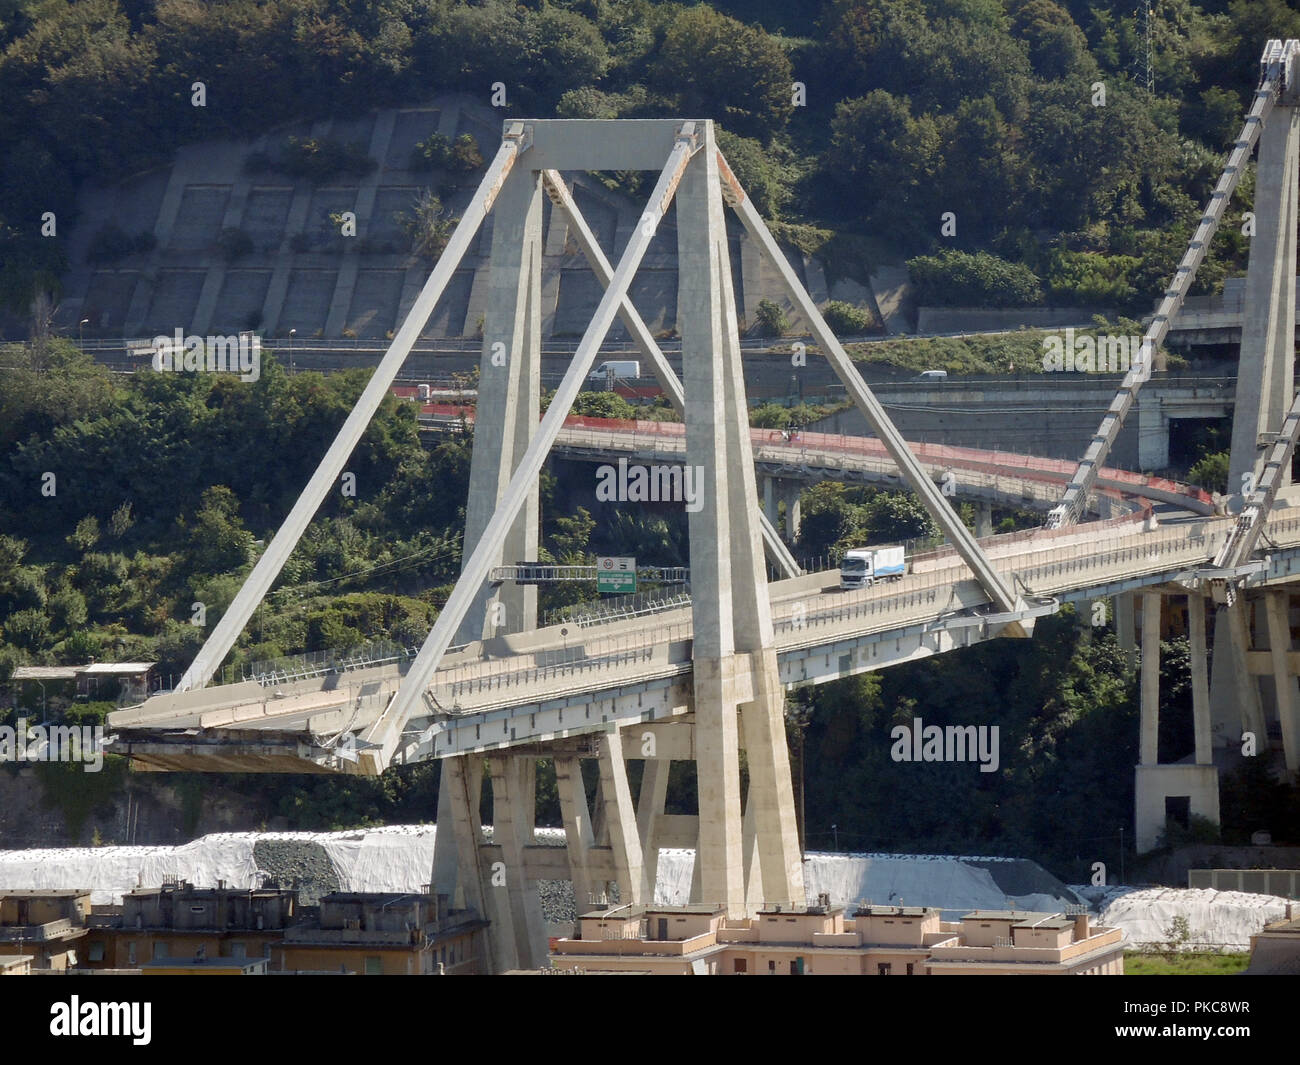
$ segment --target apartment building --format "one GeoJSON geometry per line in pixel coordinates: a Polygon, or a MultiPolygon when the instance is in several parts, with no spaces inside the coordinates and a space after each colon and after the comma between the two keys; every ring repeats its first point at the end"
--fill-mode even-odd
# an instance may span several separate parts
{"type": "Polygon", "coordinates": [[[342,972],[369,975],[477,974],[487,971],[485,931],[489,924],[472,911],[450,910],[443,896],[403,893],[335,893],[322,897],[317,913],[309,914],[287,929],[272,949],[272,970],[288,972],[342,972]]]}
{"type": "Polygon", "coordinates": [[[936,908],[860,905],[850,914],[823,899],[820,905],[794,908],[765,907],[752,918],[729,919],[722,908],[707,906],[661,907],[622,907],[581,915],[577,937],[555,940],[551,957],[554,968],[565,970],[675,974],[816,975],[1117,974],[1123,971],[1122,930],[1092,927],[1088,916],[1010,911],[976,911],[955,922],[945,922],[936,908]]]}
{"type": "MultiPolygon", "coordinates": [[[[90,892],[74,890],[11,890],[0,892],[0,957],[28,957],[30,969],[64,971],[79,965],[78,951],[87,935],[85,920],[91,909],[90,892]]],[[[14,964],[13,969],[22,970],[21,964],[14,964]]]]}
{"type": "Polygon", "coordinates": [[[1009,910],[1005,911],[976,911],[962,918],[959,935],[932,946],[927,964],[930,975],[1006,975],[1035,973],[1057,975],[1123,975],[1123,930],[1093,926],[1087,913],[1071,915],[1009,910]]]}
{"type": "Polygon", "coordinates": [[[404,893],[333,893],[311,908],[300,905],[296,889],[203,888],[181,881],[126,893],[119,905],[91,906],[89,891],[13,891],[0,893],[0,974],[21,975],[28,971],[68,970],[166,975],[258,975],[274,972],[306,972],[358,974],[472,974],[487,971],[485,932],[489,924],[473,911],[449,909],[445,896],[404,893]]]}
{"type": "Polygon", "coordinates": [[[217,888],[198,888],[184,881],[126,893],[121,906],[95,907],[88,920],[88,936],[85,966],[94,969],[145,968],[149,963],[224,958],[241,963],[246,959],[269,958],[271,946],[299,916],[297,895],[292,889],[237,889],[218,882],[217,888]]]}

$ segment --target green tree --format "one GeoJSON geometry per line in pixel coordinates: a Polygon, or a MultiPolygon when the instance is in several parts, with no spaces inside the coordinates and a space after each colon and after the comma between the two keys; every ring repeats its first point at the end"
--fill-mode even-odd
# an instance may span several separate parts
{"type": "Polygon", "coordinates": [[[789,323],[780,305],[768,299],[764,298],[759,300],[755,310],[755,325],[752,330],[757,336],[779,337],[789,329],[789,323]]]}
{"type": "Polygon", "coordinates": [[[767,142],[783,128],[792,111],[791,88],[793,74],[789,59],[778,42],[764,31],[721,14],[704,5],[678,9],[668,26],[659,53],[648,71],[650,86],[672,101],[680,114],[709,114],[720,119],[723,125],[737,134],[767,142]]]}

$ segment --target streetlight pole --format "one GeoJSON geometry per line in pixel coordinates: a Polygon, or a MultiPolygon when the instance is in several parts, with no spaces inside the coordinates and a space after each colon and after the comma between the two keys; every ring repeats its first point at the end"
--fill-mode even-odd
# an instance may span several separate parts
{"type": "Polygon", "coordinates": [[[84,347],[84,325],[90,322],[90,318],[82,318],[79,323],[79,347],[84,347]]]}
{"type": "Polygon", "coordinates": [[[296,328],[291,328],[289,332],[291,365],[290,370],[292,376],[294,372],[294,365],[293,342],[296,335],[296,328]]]}

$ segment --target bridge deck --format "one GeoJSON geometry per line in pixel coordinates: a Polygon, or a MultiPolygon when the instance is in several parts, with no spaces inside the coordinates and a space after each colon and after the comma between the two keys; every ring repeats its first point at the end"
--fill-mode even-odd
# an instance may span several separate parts
{"type": "MultiPolygon", "coordinates": [[[[425,699],[427,712],[411,725],[410,741],[398,759],[404,761],[607,729],[612,720],[659,720],[689,711],[692,633],[689,607],[582,629],[560,625],[473,644],[446,657],[425,699]]],[[[377,720],[402,680],[404,663],[387,664],[280,684],[249,681],[161,695],[110,716],[120,750],[133,756],[142,768],[354,770],[350,736],[377,720]]],[[[835,570],[769,584],[781,678],[789,685],[827,680],[931,653],[939,653],[999,634],[1004,620],[986,617],[987,599],[955,554],[921,558],[902,581],[850,592],[840,591],[835,570]]],[[[983,543],[1000,572],[1019,589],[1035,596],[1075,601],[1185,578],[1207,566],[1233,526],[1228,517],[1144,530],[1132,522],[1118,521],[986,538],[983,543]]],[[[1280,509],[1264,530],[1274,547],[1269,569],[1258,581],[1288,580],[1300,567],[1300,510],[1280,509]]]]}

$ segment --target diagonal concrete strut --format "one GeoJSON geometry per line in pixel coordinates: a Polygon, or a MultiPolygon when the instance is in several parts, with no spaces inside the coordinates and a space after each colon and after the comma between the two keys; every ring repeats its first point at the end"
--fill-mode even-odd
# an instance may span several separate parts
{"type": "Polygon", "coordinates": [[[632,280],[698,144],[694,122],[684,122],[679,129],[674,146],[656,184],[639,224],[631,235],[610,284],[600,302],[549,407],[511,479],[494,514],[463,567],[461,575],[390,705],[363,737],[371,747],[360,754],[371,772],[377,773],[387,766],[405,725],[425,693],[452,638],[479,594],[488,573],[527,497],[587,375],[632,280]]]}
{"type": "MultiPolygon", "coordinates": [[[[573,229],[579,244],[601,286],[608,286],[613,270],[558,170],[545,170],[544,177],[548,194],[553,203],[565,213],[573,229]]],[[[638,348],[653,367],[656,378],[679,415],[684,412],[684,391],[680,381],[629,297],[625,296],[619,307],[619,314],[638,348]]],[[[759,515],[764,547],[768,557],[783,578],[799,577],[802,571],[766,515],[760,511],[759,515]]]]}
{"type": "Polygon", "coordinates": [[[1161,302],[1142,338],[1140,358],[1130,367],[1063,494],[1046,523],[1049,528],[1073,524],[1082,518],[1087,499],[1141,388],[1151,374],[1155,353],[1163,342],[1204,257],[1268,117],[1277,102],[1283,84],[1284,70],[1289,67],[1284,54],[1294,42],[1283,49],[1280,42],[1271,41],[1266,48],[1261,82],[1243,126],[1197,228],[1161,302]]]}
{"type": "Polygon", "coordinates": [[[836,374],[913,489],[968,566],[988,597],[1004,614],[1019,610],[1019,600],[987,557],[974,536],[966,527],[937,486],[931,481],[823,318],[815,303],[800,282],[751,201],[747,196],[719,151],[718,156],[723,196],[739,217],[747,231],[782,278],[791,297],[810,325],[813,333],[836,374]]]}
{"type": "Polygon", "coordinates": [[[327,494],[336,486],[343,468],[374,415],[451,278],[519,155],[529,147],[528,132],[523,123],[513,123],[446,247],[389,348],[297,501],[176,687],[179,692],[206,685],[273,584],[327,494]]]}

